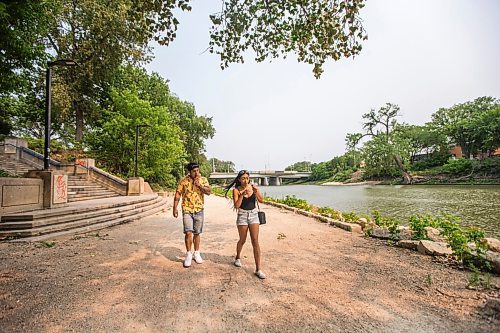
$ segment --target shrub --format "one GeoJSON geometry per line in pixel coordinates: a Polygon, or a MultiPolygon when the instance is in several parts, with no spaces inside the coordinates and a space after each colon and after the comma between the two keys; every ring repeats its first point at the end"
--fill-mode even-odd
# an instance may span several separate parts
{"type": "Polygon", "coordinates": [[[453,175],[460,175],[468,173],[472,171],[474,163],[474,161],[472,160],[461,158],[463,159],[454,159],[456,160],[450,159],[442,168],[443,172],[446,173],[453,175]]]}
{"type": "Polygon", "coordinates": [[[359,220],[359,216],[354,212],[343,212],[342,215],[343,216],[345,221],[348,222],[355,222],[359,220]]]}
{"type": "Polygon", "coordinates": [[[336,210],[329,207],[321,207],[318,209],[318,213],[324,216],[332,218],[336,220],[344,221],[342,220],[344,220],[341,212],[336,210]]]}

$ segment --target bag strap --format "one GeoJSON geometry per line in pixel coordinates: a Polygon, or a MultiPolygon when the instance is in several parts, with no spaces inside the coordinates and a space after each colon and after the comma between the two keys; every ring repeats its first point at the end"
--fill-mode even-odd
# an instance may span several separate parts
{"type": "Polygon", "coordinates": [[[259,202],[257,198],[257,193],[255,199],[259,213],[261,210],[260,209],[259,202]]]}

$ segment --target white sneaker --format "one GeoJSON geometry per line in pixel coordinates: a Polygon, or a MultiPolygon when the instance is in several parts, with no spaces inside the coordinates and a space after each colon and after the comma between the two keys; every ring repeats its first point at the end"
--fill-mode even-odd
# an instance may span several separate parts
{"type": "Polygon", "coordinates": [[[199,251],[195,251],[194,254],[194,259],[197,264],[201,264],[203,261],[203,260],[201,256],[199,251]]]}
{"type": "Polygon", "coordinates": [[[240,259],[236,259],[234,262],[234,266],[238,267],[242,267],[242,264],[240,259]]]}
{"type": "Polygon", "coordinates": [[[192,252],[187,252],[186,255],[186,257],[184,261],[184,267],[190,267],[192,262],[192,252]]]}
{"type": "Polygon", "coordinates": [[[255,272],[255,274],[258,278],[263,279],[267,278],[266,277],[266,276],[263,272],[259,270],[260,271],[255,272]]]}

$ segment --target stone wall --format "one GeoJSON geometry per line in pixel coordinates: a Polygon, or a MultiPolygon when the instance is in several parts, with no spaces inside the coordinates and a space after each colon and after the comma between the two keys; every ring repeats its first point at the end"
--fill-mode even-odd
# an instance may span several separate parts
{"type": "Polygon", "coordinates": [[[43,209],[43,183],[42,179],[14,178],[2,177],[0,180],[0,215],[13,212],[39,209],[43,209]]]}

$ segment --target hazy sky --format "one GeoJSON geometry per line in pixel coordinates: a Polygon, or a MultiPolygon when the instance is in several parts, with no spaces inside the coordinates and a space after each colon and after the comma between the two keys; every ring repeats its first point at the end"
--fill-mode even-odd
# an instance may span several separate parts
{"type": "Polygon", "coordinates": [[[345,152],[345,134],[361,131],[361,115],[373,108],[377,109],[387,102],[398,104],[402,112],[401,121],[413,124],[422,124],[430,120],[431,114],[441,107],[447,107],[485,95],[500,98],[500,1],[474,0],[369,0],[361,13],[369,39],[364,42],[362,54],[354,59],[327,62],[320,80],[315,79],[310,65],[298,63],[293,53],[285,60],[257,63],[249,56],[244,64],[235,64],[221,71],[218,56],[203,51],[208,47],[210,22],[207,15],[220,10],[221,0],[196,0],[192,2],[193,11],[180,16],[181,21],[176,41],[167,47],[155,47],[155,59],[146,67],[150,71],[155,71],[170,81],[171,90],[182,99],[194,103],[198,114],[212,117],[216,133],[213,139],[206,141],[207,157],[233,161],[238,169],[261,170],[265,168],[279,170],[297,161],[322,162],[345,152]]]}

